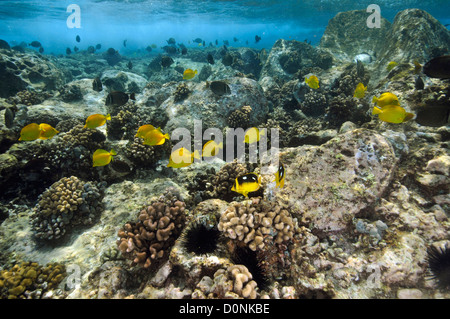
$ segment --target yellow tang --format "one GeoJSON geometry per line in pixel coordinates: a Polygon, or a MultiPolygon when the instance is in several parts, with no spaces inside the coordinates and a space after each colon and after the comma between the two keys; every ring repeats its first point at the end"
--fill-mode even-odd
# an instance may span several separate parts
{"type": "Polygon", "coordinates": [[[258,142],[260,140],[260,136],[265,135],[265,129],[262,129],[260,132],[258,128],[254,127],[253,127],[251,128],[250,128],[246,131],[245,136],[244,142],[248,144],[250,144],[258,142]]]}
{"type": "Polygon", "coordinates": [[[313,89],[318,89],[319,87],[319,80],[316,75],[311,75],[309,78],[305,79],[305,81],[308,85],[310,87],[313,89]]]}
{"type": "Polygon", "coordinates": [[[279,161],[278,171],[274,174],[275,176],[276,187],[282,188],[284,186],[285,176],[285,170],[284,165],[280,162],[279,161]]]}
{"type": "Polygon", "coordinates": [[[374,96],[372,102],[377,104],[378,107],[383,108],[384,106],[391,105],[400,105],[399,101],[397,97],[397,96],[392,93],[388,92],[385,92],[378,97],[374,96]]]}
{"type": "Polygon", "coordinates": [[[353,97],[360,98],[358,99],[364,98],[366,90],[367,90],[367,86],[363,86],[365,85],[363,83],[359,83],[356,88],[354,93],[353,97]]]}
{"type": "Polygon", "coordinates": [[[233,186],[231,189],[233,191],[241,194],[245,196],[246,197],[248,197],[248,193],[257,191],[260,187],[261,181],[261,177],[258,175],[254,173],[250,173],[237,177],[233,186]]]}
{"type": "Polygon", "coordinates": [[[415,114],[406,112],[404,108],[403,108],[398,105],[389,105],[385,106],[381,109],[377,107],[374,107],[372,114],[373,115],[378,115],[379,119],[385,122],[392,123],[400,123],[405,122],[412,119],[414,115],[415,114]]]}
{"type": "Polygon", "coordinates": [[[220,149],[223,149],[223,144],[221,141],[218,145],[215,141],[211,140],[210,139],[203,147],[202,152],[202,156],[205,157],[212,157],[217,155],[220,149]]]}
{"type": "Polygon", "coordinates": [[[109,164],[113,158],[114,155],[118,155],[117,154],[112,148],[110,152],[102,149],[98,149],[94,152],[93,157],[93,167],[100,166],[104,166],[109,164]]]}
{"type": "Polygon", "coordinates": [[[196,149],[193,154],[188,150],[185,148],[181,148],[176,150],[171,154],[169,160],[169,164],[166,166],[176,168],[186,167],[192,164],[194,160],[194,158],[200,159],[200,155],[196,149]]]}
{"type": "Polygon", "coordinates": [[[394,61],[392,61],[388,63],[387,67],[386,67],[388,71],[391,71],[394,67],[398,65],[398,63],[394,61]]]}
{"type": "Polygon", "coordinates": [[[194,78],[197,73],[198,73],[196,69],[195,71],[191,69],[186,69],[183,74],[183,79],[186,80],[194,78]]]}
{"type": "Polygon", "coordinates": [[[164,134],[162,132],[160,128],[155,129],[151,130],[144,136],[144,140],[143,144],[146,145],[160,145],[164,144],[165,140],[170,138],[168,133],[164,134]]]}
{"type": "Polygon", "coordinates": [[[140,138],[144,138],[146,134],[152,130],[156,129],[155,128],[153,125],[148,124],[140,126],[138,130],[136,135],[135,136],[140,138]]]}
{"type": "Polygon", "coordinates": [[[19,141],[30,141],[38,139],[40,135],[40,129],[39,125],[35,123],[32,123],[28,125],[24,127],[23,127],[20,133],[19,141]]]}
{"type": "Polygon", "coordinates": [[[108,114],[105,116],[101,114],[92,114],[94,115],[90,115],[86,120],[86,123],[84,127],[84,128],[88,128],[93,129],[97,127],[102,126],[106,123],[106,120],[111,120],[111,118],[110,114],[108,114]]]}
{"type": "Polygon", "coordinates": [[[50,139],[58,133],[60,132],[58,131],[50,125],[49,124],[41,123],[39,126],[40,132],[39,139],[50,139]]]}

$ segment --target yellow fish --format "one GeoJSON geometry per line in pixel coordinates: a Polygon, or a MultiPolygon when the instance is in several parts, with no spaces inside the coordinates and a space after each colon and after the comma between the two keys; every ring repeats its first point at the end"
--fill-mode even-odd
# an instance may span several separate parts
{"type": "Polygon", "coordinates": [[[135,136],[140,138],[144,138],[146,134],[152,130],[156,129],[155,128],[154,126],[149,124],[145,124],[145,125],[140,126],[138,130],[136,135],[135,136]]]}
{"type": "Polygon", "coordinates": [[[93,157],[93,167],[100,166],[104,166],[109,164],[113,158],[113,156],[117,155],[117,154],[112,148],[110,152],[102,149],[98,149],[94,152],[93,157]]]}
{"type": "Polygon", "coordinates": [[[248,193],[257,191],[260,187],[261,181],[261,176],[258,175],[254,173],[249,173],[244,175],[243,175],[236,178],[233,187],[230,189],[233,191],[239,193],[243,195],[247,198],[248,197],[248,193]]]}
{"type": "Polygon", "coordinates": [[[260,140],[260,136],[265,135],[265,129],[262,129],[260,132],[258,128],[254,127],[253,127],[251,128],[250,128],[246,131],[245,136],[244,142],[248,144],[250,144],[258,142],[260,140]]]}
{"type": "Polygon", "coordinates": [[[363,83],[359,83],[356,88],[354,93],[353,97],[360,98],[358,99],[364,98],[365,94],[365,93],[367,90],[367,86],[363,86],[365,85],[363,83]]]}
{"type": "Polygon", "coordinates": [[[393,94],[389,92],[384,92],[386,93],[381,94],[378,98],[374,96],[372,102],[377,104],[378,107],[383,108],[384,106],[391,105],[400,105],[399,101],[396,95],[393,94]]]}
{"type": "Polygon", "coordinates": [[[193,154],[188,150],[185,148],[181,148],[176,150],[170,155],[168,167],[179,168],[186,167],[192,164],[194,160],[194,158],[200,159],[200,155],[196,149],[193,154]]]}
{"type": "Polygon", "coordinates": [[[38,139],[40,135],[40,129],[39,125],[35,123],[32,123],[28,125],[24,127],[23,127],[20,133],[19,141],[32,141],[38,139]]]}
{"type": "Polygon", "coordinates": [[[86,123],[84,127],[85,128],[95,129],[96,128],[105,124],[107,120],[111,120],[111,118],[110,114],[108,114],[105,116],[101,114],[92,114],[94,115],[90,115],[86,120],[86,123]]]}
{"type": "Polygon", "coordinates": [[[198,73],[196,69],[195,71],[191,69],[186,69],[183,74],[183,79],[186,80],[194,78],[197,73],[198,73]]]}
{"type": "Polygon", "coordinates": [[[202,152],[202,156],[205,157],[212,157],[217,155],[219,151],[219,149],[223,149],[223,144],[221,141],[218,145],[215,141],[211,140],[210,139],[203,147],[202,152]]]}
{"type": "Polygon", "coordinates": [[[406,112],[405,109],[398,105],[388,105],[381,108],[379,108],[375,106],[373,110],[372,115],[378,115],[379,119],[385,122],[392,123],[400,123],[405,122],[412,119],[414,115],[415,114],[406,112]]]}
{"type": "Polygon", "coordinates": [[[160,128],[155,129],[151,130],[144,136],[144,140],[143,144],[146,145],[160,145],[164,144],[165,140],[170,138],[168,133],[164,134],[162,132],[160,128]]]}
{"type": "Polygon", "coordinates": [[[313,89],[318,89],[319,87],[319,80],[316,75],[311,75],[309,78],[305,79],[305,81],[308,85],[310,87],[313,89]]]}
{"type": "Polygon", "coordinates": [[[39,138],[40,139],[50,139],[58,133],[60,132],[58,131],[50,125],[49,124],[41,123],[39,126],[40,133],[39,138]]]}
{"type": "Polygon", "coordinates": [[[276,187],[282,188],[284,186],[285,176],[285,170],[284,165],[280,162],[279,161],[278,171],[274,174],[275,176],[276,187]]]}
{"type": "Polygon", "coordinates": [[[398,63],[394,61],[392,61],[388,63],[387,67],[386,67],[388,71],[390,71],[395,67],[399,64],[398,63]]]}

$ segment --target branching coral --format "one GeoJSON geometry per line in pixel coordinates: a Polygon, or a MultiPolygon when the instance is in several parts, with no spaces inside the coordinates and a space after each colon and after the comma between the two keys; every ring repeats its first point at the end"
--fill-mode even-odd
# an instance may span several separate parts
{"type": "Polygon", "coordinates": [[[244,203],[233,202],[222,214],[218,225],[218,229],[231,239],[236,240],[245,244],[254,251],[258,249],[263,249],[267,240],[272,240],[278,244],[289,240],[293,237],[295,229],[294,221],[287,210],[282,208],[278,205],[259,198],[253,198],[252,200],[244,203]]]}
{"type": "Polygon", "coordinates": [[[100,185],[100,189],[91,182],[84,182],[74,176],[63,178],[53,184],[39,197],[39,201],[31,218],[32,227],[36,234],[36,238],[46,240],[56,240],[64,236],[69,229],[78,225],[89,225],[93,223],[103,209],[101,201],[103,197],[103,189],[100,185]]]}
{"type": "Polygon", "coordinates": [[[185,203],[174,198],[168,202],[160,200],[154,202],[149,206],[140,211],[138,215],[138,221],[126,223],[123,229],[120,229],[118,233],[119,239],[117,243],[120,251],[127,258],[132,260],[134,264],[138,264],[148,269],[151,265],[157,265],[167,257],[170,249],[180,234],[185,224],[185,203]]]}

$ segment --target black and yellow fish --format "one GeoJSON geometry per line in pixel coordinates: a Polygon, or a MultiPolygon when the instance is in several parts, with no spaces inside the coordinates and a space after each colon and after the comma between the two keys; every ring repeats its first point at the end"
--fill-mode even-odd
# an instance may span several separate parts
{"type": "Polygon", "coordinates": [[[282,188],[284,187],[285,177],[285,170],[284,165],[280,162],[279,161],[278,169],[276,173],[274,174],[275,176],[276,187],[282,188]]]}
{"type": "Polygon", "coordinates": [[[248,197],[248,193],[257,191],[260,189],[261,185],[261,176],[258,175],[254,173],[249,173],[244,175],[243,175],[236,178],[233,187],[230,189],[233,191],[241,194],[245,196],[246,197],[248,197]]]}

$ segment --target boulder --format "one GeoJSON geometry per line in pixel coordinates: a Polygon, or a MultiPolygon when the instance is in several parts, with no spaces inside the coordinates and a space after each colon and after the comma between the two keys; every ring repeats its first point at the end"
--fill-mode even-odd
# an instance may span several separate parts
{"type": "Polygon", "coordinates": [[[272,77],[277,76],[286,80],[292,79],[293,75],[298,71],[304,68],[318,67],[325,70],[330,68],[332,65],[333,59],[331,54],[321,49],[316,48],[307,43],[294,40],[290,41],[282,39],[278,39],[274,44],[262,68],[260,78],[262,79],[268,76],[272,77]]]}
{"type": "Polygon", "coordinates": [[[381,17],[381,28],[371,28],[367,27],[367,18],[371,15],[364,10],[352,10],[354,11],[341,12],[329,21],[328,25],[320,41],[319,48],[324,49],[332,53],[336,58],[344,60],[353,60],[357,54],[366,53],[373,57],[377,56],[382,52],[381,48],[391,27],[390,22],[381,17]]]}
{"type": "MultiPolygon", "coordinates": [[[[262,89],[257,82],[251,79],[235,77],[224,80],[228,85],[231,93],[222,95],[217,95],[203,82],[198,83],[192,82],[185,82],[190,93],[187,97],[180,101],[176,99],[174,94],[167,99],[160,105],[160,109],[165,112],[169,120],[165,127],[165,131],[171,131],[177,128],[186,128],[192,131],[194,120],[203,120],[203,129],[210,128],[217,128],[222,129],[228,125],[227,120],[230,113],[244,106],[249,105],[252,109],[250,116],[250,126],[256,126],[264,121],[269,110],[267,101],[265,97],[262,89]]],[[[176,92],[176,88],[180,84],[173,84],[173,91],[176,92]]]]}
{"type": "Polygon", "coordinates": [[[0,87],[0,97],[6,98],[14,95],[18,92],[28,89],[33,90],[55,90],[64,84],[64,75],[54,64],[47,59],[32,53],[22,53],[15,51],[2,51],[0,54],[0,83],[3,83],[0,87]]]}
{"type": "Polygon", "coordinates": [[[335,234],[342,235],[353,227],[352,220],[355,215],[379,199],[390,183],[398,160],[391,145],[386,138],[374,131],[363,129],[357,129],[339,135],[320,146],[302,146],[281,151],[280,158],[285,167],[286,177],[285,187],[276,194],[277,198],[291,208],[300,222],[310,227],[313,232],[319,236],[335,234]]]}

